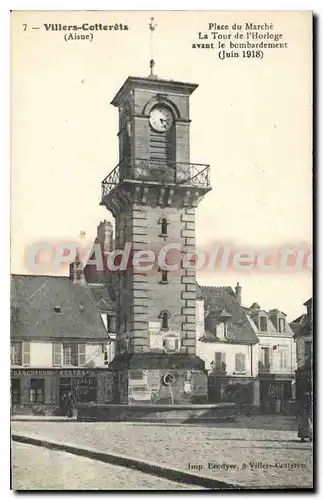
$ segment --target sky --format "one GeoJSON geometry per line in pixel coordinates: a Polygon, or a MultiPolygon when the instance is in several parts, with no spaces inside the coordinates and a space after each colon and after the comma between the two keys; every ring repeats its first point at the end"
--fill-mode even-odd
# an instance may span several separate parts
{"type": "MultiPolygon", "coordinates": [[[[151,51],[148,24],[152,14],[157,22],[153,47],[157,75],[161,78],[197,83],[198,87],[191,97],[190,116],[192,120],[190,142],[191,162],[210,164],[212,189],[198,207],[196,222],[198,248],[218,244],[238,248],[309,248],[312,240],[312,131],[311,127],[312,105],[311,16],[305,12],[114,12],[13,12],[12,17],[11,123],[11,272],[30,274],[26,261],[26,248],[40,241],[77,241],[82,230],[88,245],[95,237],[97,224],[104,219],[113,220],[112,215],[100,204],[101,182],[118,162],[118,112],[109,103],[128,76],[148,76],[151,51]],[[199,43],[198,34],[208,32],[208,23],[221,24],[274,23],[274,32],[282,34],[288,48],[265,51],[263,59],[238,57],[220,60],[215,49],[192,49],[192,43],[199,43]],[[129,30],[93,31],[93,40],[64,40],[64,31],[46,31],[44,23],[128,25],[129,30]]],[[[231,272],[198,273],[197,278],[202,285],[242,285],[242,301],[246,306],[256,301],[264,309],[278,308],[285,311],[290,321],[305,311],[303,304],[311,295],[311,273],[307,271],[266,273],[231,272]]]]}

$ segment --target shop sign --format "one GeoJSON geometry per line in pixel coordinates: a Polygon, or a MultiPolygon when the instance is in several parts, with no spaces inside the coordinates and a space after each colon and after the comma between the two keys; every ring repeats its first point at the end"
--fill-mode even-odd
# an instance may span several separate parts
{"type": "Polygon", "coordinates": [[[79,378],[91,376],[96,376],[96,372],[92,370],[68,369],[62,369],[64,370],[59,370],[59,373],[60,377],[77,377],[79,378]]]}
{"type": "Polygon", "coordinates": [[[13,377],[26,376],[40,376],[44,377],[47,376],[51,376],[55,373],[53,370],[39,369],[27,369],[17,370],[13,369],[15,370],[11,370],[11,376],[13,377]]]}
{"type": "Polygon", "coordinates": [[[229,379],[227,383],[229,384],[227,385],[237,385],[248,384],[252,382],[254,380],[251,378],[246,378],[248,379],[242,378],[238,378],[236,379],[229,379]]]}
{"type": "Polygon", "coordinates": [[[97,378],[92,377],[90,378],[77,378],[76,383],[80,386],[93,386],[97,384],[97,378]]]}
{"type": "Polygon", "coordinates": [[[283,375],[275,375],[274,377],[275,381],[290,381],[294,378],[292,377],[294,376],[290,375],[285,374],[287,375],[281,374],[283,375]]]}

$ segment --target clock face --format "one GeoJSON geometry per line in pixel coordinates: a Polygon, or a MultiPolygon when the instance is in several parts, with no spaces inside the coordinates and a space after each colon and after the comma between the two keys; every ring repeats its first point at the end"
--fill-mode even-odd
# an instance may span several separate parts
{"type": "Polygon", "coordinates": [[[153,129],[157,131],[158,132],[163,132],[168,131],[171,127],[173,123],[173,116],[171,112],[171,111],[166,108],[160,106],[158,107],[153,108],[150,114],[149,121],[153,129]]]}

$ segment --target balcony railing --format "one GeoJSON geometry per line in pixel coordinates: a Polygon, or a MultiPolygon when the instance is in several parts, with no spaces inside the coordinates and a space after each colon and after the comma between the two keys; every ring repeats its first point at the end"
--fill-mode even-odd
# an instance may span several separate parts
{"type": "Polygon", "coordinates": [[[104,199],[116,185],[125,180],[132,180],[153,182],[166,184],[185,185],[200,188],[208,188],[210,185],[210,166],[205,164],[197,164],[182,162],[176,163],[162,160],[146,159],[136,159],[132,160],[124,160],[115,167],[102,182],[102,199],[104,199]]]}

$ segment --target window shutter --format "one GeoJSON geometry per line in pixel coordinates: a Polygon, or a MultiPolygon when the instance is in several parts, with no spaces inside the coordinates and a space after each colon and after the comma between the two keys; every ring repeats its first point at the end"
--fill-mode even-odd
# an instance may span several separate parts
{"type": "Polygon", "coordinates": [[[244,354],[242,354],[242,370],[245,371],[246,369],[246,362],[245,364],[246,355],[244,354]]]}
{"type": "Polygon", "coordinates": [[[272,368],[273,360],[273,350],[272,348],[268,348],[268,353],[269,363],[269,367],[267,368],[272,368]]]}
{"type": "Polygon", "coordinates": [[[222,353],[220,352],[215,352],[215,363],[217,367],[220,367],[222,359],[222,353]]]}
{"type": "Polygon", "coordinates": [[[61,366],[62,364],[62,344],[60,343],[54,343],[53,346],[53,366],[61,366]]]}
{"type": "Polygon", "coordinates": [[[235,371],[240,371],[240,356],[239,354],[235,354],[235,371]]]}
{"type": "Polygon", "coordinates": [[[22,345],[22,364],[25,365],[30,365],[30,343],[28,342],[23,342],[22,345]]]}
{"type": "Polygon", "coordinates": [[[79,344],[78,347],[78,366],[84,366],[86,363],[86,353],[85,344],[79,344]]]}

